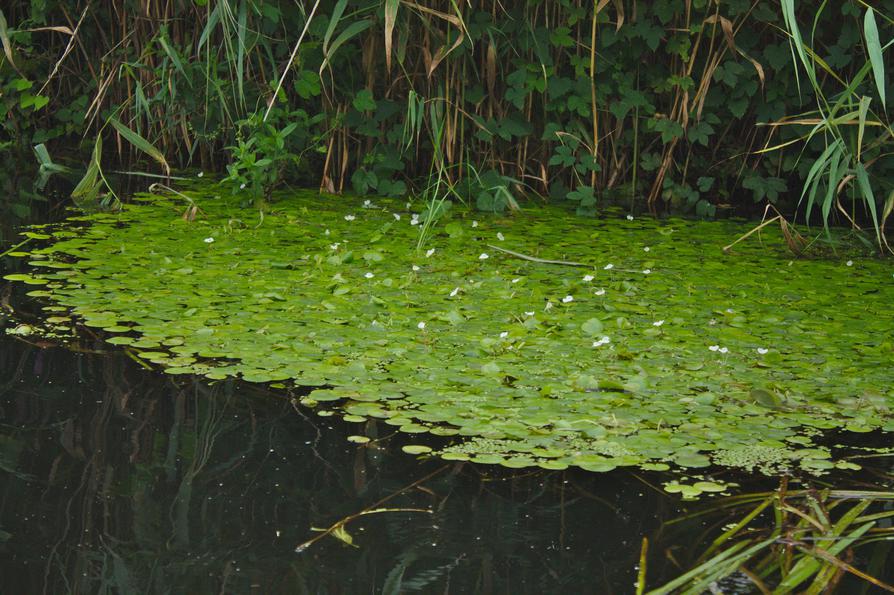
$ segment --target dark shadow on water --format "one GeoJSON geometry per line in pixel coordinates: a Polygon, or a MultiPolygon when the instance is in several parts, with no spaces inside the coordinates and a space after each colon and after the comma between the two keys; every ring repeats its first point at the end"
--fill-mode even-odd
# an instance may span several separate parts
{"type": "MultiPolygon", "coordinates": [[[[283,392],[267,392],[246,384],[175,379],[142,369],[119,352],[104,355],[76,354],[63,349],[41,349],[3,336],[0,341],[0,563],[4,593],[170,592],[175,593],[370,593],[389,592],[508,593],[629,593],[634,582],[641,537],[675,514],[674,501],[625,473],[519,472],[415,458],[401,452],[396,440],[384,439],[379,447],[352,445],[345,437],[375,429],[297,413],[283,392]],[[327,536],[297,555],[294,547],[314,536],[313,527],[326,527],[397,492],[383,507],[432,509],[434,513],[390,512],[359,518],[346,526],[357,548],[327,536]],[[399,490],[434,472],[434,477],[401,494],[399,490]]],[[[392,429],[379,426],[382,437],[392,429]]]]}

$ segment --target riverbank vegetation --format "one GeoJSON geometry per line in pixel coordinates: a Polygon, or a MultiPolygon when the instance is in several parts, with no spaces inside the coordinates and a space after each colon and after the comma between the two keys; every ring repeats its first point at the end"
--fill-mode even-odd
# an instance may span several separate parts
{"type": "Polygon", "coordinates": [[[103,9],[73,0],[34,3],[17,0],[5,6],[0,16],[2,108],[8,115],[1,134],[5,151],[30,152],[33,146],[46,147],[45,171],[55,158],[78,168],[91,163],[82,199],[109,192],[100,164],[129,164],[150,154],[153,173],[166,174],[169,166],[225,174],[232,192],[260,200],[283,182],[318,185],[327,191],[396,196],[411,192],[434,201],[460,201],[491,212],[514,208],[520,201],[548,199],[589,215],[605,205],[708,217],[760,213],[769,203],[790,218],[868,228],[866,240],[884,250],[883,228],[894,199],[890,109],[891,78],[884,68],[894,26],[881,4],[856,0],[819,4],[624,0],[594,2],[472,3],[343,0],[301,3],[243,0],[174,1],[116,0],[103,9]]]}

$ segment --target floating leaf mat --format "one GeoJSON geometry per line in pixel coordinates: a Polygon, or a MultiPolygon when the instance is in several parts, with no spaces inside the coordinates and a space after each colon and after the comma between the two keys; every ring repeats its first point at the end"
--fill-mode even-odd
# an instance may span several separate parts
{"type": "MultiPolygon", "coordinates": [[[[429,239],[417,250],[421,225],[405,203],[295,194],[276,203],[263,215],[226,200],[196,193],[200,216],[192,222],[181,217],[186,206],[169,198],[143,197],[120,213],[76,217],[55,230],[47,246],[30,252],[32,273],[7,277],[41,287],[29,293],[68,308],[87,325],[107,331],[110,344],[123,345],[169,372],[317,387],[302,401],[325,414],[337,410],[353,423],[376,417],[406,433],[452,436],[437,453],[447,459],[560,469],[571,465],[598,472],[632,464],[648,469],[721,465],[768,471],[799,467],[812,471],[855,465],[835,459],[829,448],[815,443],[823,430],[837,428],[858,432],[894,428],[892,380],[892,270],[888,262],[790,260],[778,231],[765,230],[724,255],[720,247],[751,228],[745,224],[621,218],[588,221],[551,208],[531,209],[509,218],[458,213],[434,226],[429,239]],[[583,263],[585,267],[531,261],[496,248],[539,259],[583,263]]],[[[427,452],[425,436],[418,436],[410,452],[427,452]]]]}

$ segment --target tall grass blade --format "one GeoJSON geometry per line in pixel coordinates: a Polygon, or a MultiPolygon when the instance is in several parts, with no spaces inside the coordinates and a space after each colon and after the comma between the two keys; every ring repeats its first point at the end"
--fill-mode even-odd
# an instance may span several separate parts
{"type": "MultiPolygon", "coordinates": [[[[822,564],[821,559],[814,557],[804,557],[797,562],[790,572],[777,588],[775,592],[784,595],[791,592],[804,582],[812,577],[820,568],[822,564]]],[[[870,522],[859,527],[848,535],[836,541],[833,546],[825,550],[832,555],[836,555],[852,544],[857,539],[874,526],[874,523],[870,522]]],[[[806,553],[811,553],[808,549],[806,553]]]]}
{"type": "Polygon", "coordinates": [[[239,6],[237,28],[237,59],[236,63],[237,81],[237,89],[238,99],[241,104],[245,105],[244,83],[245,73],[245,58],[246,42],[247,20],[247,8],[245,0],[242,0],[239,6]]]}
{"type": "Polygon", "coordinates": [[[886,97],[884,65],[879,34],[874,14],[874,10],[871,7],[867,9],[864,19],[864,32],[867,50],[880,99],[883,107],[886,111],[886,97]]]}
{"type": "Polygon", "coordinates": [[[110,117],[109,123],[134,147],[148,155],[162,166],[166,174],[170,174],[170,166],[162,153],[157,148],[144,138],[126,126],[114,117],[110,117]]]}
{"type": "Polygon", "coordinates": [[[324,35],[323,44],[323,53],[328,55],[329,45],[332,37],[343,14],[347,4],[347,0],[339,0],[336,4],[334,8],[328,24],[327,29],[324,35]]]}
{"type": "Polygon", "coordinates": [[[351,39],[372,26],[374,22],[370,19],[366,19],[352,23],[339,34],[328,48],[324,50],[325,57],[320,67],[320,74],[327,67],[338,48],[351,39]]]}
{"type": "Polygon", "coordinates": [[[861,161],[862,156],[863,142],[867,118],[869,106],[871,102],[871,98],[864,96],[860,99],[858,119],[858,136],[856,160],[861,161]]]}
{"type": "Polygon", "coordinates": [[[863,199],[867,205],[871,215],[875,232],[880,246],[882,242],[881,233],[874,193],[865,168],[863,164],[858,162],[855,167],[855,176],[863,199]]]}
{"type": "Polygon", "coordinates": [[[812,63],[808,61],[805,49],[805,45],[802,38],[795,13],[794,0],[782,0],[782,6],[784,19],[791,36],[797,54],[803,66],[814,89],[817,90],[818,88],[812,63]]]}
{"type": "Polygon", "coordinates": [[[4,14],[2,10],[0,10],[0,43],[2,43],[4,53],[11,66],[18,71],[18,69],[13,58],[12,46],[9,34],[7,22],[4,14]]]}
{"type": "Polygon", "coordinates": [[[756,553],[777,541],[775,536],[749,546],[747,541],[737,543],[684,574],[659,588],[648,592],[647,595],[668,595],[685,586],[683,593],[701,593],[710,583],[721,579],[733,572],[756,553]]]}
{"type": "Polygon", "coordinates": [[[172,62],[177,70],[191,86],[191,79],[186,74],[182,60],[179,55],[168,42],[168,36],[166,28],[162,28],[158,37],[158,42],[162,49],[172,62]]]}
{"type": "Polygon", "coordinates": [[[809,226],[809,221],[819,183],[819,177],[826,168],[832,154],[843,149],[841,139],[836,139],[833,143],[828,146],[812,165],[804,182],[801,196],[799,200],[799,205],[807,194],[808,200],[806,208],[806,219],[809,226]]]}
{"type": "Polygon", "coordinates": [[[393,33],[395,25],[397,13],[399,8],[400,0],[385,0],[384,14],[385,24],[384,35],[385,33],[385,50],[386,66],[387,72],[391,72],[392,56],[393,33]]]}

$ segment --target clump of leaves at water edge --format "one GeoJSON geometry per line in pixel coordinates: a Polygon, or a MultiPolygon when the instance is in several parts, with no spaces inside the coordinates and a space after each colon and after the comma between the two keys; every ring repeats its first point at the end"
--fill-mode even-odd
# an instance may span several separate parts
{"type": "Polygon", "coordinates": [[[233,194],[245,196],[256,203],[270,198],[271,193],[300,165],[302,155],[309,145],[308,130],[320,120],[320,116],[312,118],[303,110],[287,111],[279,107],[272,109],[266,117],[264,111],[259,111],[238,122],[238,133],[235,145],[227,147],[229,153],[228,174],[221,183],[230,188],[233,194]]]}

